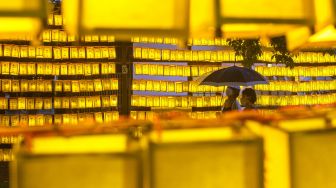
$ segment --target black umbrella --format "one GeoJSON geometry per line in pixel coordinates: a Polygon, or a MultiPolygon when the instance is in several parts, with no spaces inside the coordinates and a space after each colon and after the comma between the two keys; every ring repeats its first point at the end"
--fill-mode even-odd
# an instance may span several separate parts
{"type": "Polygon", "coordinates": [[[199,84],[200,85],[221,86],[251,86],[259,84],[269,84],[269,83],[266,78],[257,72],[251,69],[245,68],[243,67],[233,66],[231,67],[225,68],[214,71],[203,75],[196,80],[199,84]]]}

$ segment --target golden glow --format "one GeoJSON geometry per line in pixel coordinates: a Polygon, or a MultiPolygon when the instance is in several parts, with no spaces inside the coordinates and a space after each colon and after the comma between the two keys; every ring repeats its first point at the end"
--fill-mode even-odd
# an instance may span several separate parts
{"type": "MultiPolygon", "coordinates": [[[[99,120],[100,117],[94,117],[92,113],[86,113],[66,114],[44,115],[45,114],[28,115],[30,116],[22,114],[18,115],[4,115],[0,116],[1,117],[0,126],[39,126],[55,124],[71,124],[76,125],[79,123],[90,121],[99,121],[107,123],[119,119],[119,111],[108,111],[102,113],[101,119],[99,120]]],[[[40,109],[42,109],[42,102],[34,104],[34,99],[33,102],[27,101],[26,106],[27,108],[32,105],[39,106],[40,109]]],[[[44,110],[46,107],[46,100],[50,99],[43,99],[44,110]]],[[[49,102],[49,106],[51,106],[51,98],[49,102]]],[[[79,97],[79,102],[83,98],[79,97]]],[[[78,108],[86,108],[81,106],[78,108]]],[[[56,101],[57,104],[61,101],[56,101]]],[[[34,107],[30,109],[34,109],[34,107]]],[[[85,97],[84,102],[85,104],[85,97]]],[[[0,102],[1,104],[1,99],[0,102]]],[[[13,100],[16,101],[18,100],[13,100]]],[[[69,104],[72,105],[74,104],[69,104]]]]}
{"type": "Polygon", "coordinates": [[[133,80],[133,82],[132,86],[133,90],[146,91],[174,92],[178,93],[185,92],[221,92],[223,91],[225,87],[203,86],[197,84],[199,83],[193,82],[180,82],[168,81],[142,80],[133,80]],[[168,86],[169,87],[164,87],[164,86],[168,86]],[[185,85],[184,87],[182,86],[185,85]]]}
{"type": "Polygon", "coordinates": [[[336,90],[336,80],[331,80],[333,81],[309,81],[305,82],[287,81],[270,81],[270,85],[258,85],[254,86],[255,89],[261,91],[282,91],[299,92],[318,91],[323,91],[336,90]]]}
{"type": "Polygon", "coordinates": [[[171,28],[174,24],[174,5],[173,1],[167,2],[161,7],[164,9],[152,9],[150,5],[157,4],[156,0],[134,1],[136,0],[123,1],[119,1],[101,0],[98,6],[95,0],[85,0],[83,6],[84,7],[83,12],[84,27],[91,29],[95,27],[106,28],[110,27],[119,28],[171,28]],[[110,19],[111,17],[116,19],[110,19]],[[93,19],[98,18],[100,19],[93,19]]]}
{"type": "Polygon", "coordinates": [[[10,45],[5,44],[3,48],[4,48],[4,54],[1,53],[0,56],[12,57],[21,58],[19,57],[26,58],[44,58],[51,59],[53,55],[55,59],[85,59],[86,57],[89,59],[115,59],[116,55],[115,48],[113,47],[60,47],[42,46],[36,46],[38,47],[32,46],[10,45]]]}
{"type": "MultiPolygon", "coordinates": [[[[245,38],[262,37],[266,37],[284,35],[294,29],[301,27],[299,24],[294,24],[288,21],[286,24],[286,19],[291,20],[299,20],[307,25],[311,24],[313,15],[311,15],[313,8],[312,1],[299,0],[295,1],[288,0],[284,2],[261,0],[253,1],[253,3],[249,0],[238,1],[230,0],[220,0],[220,9],[222,21],[221,29],[224,36],[229,38],[234,37],[245,38]],[[268,19],[273,19],[273,21],[264,21],[268,19]],[[287,6],[281,6],[283,2],[287,6]],[[253,19],[257,19],[259,21],[254,21],[253,19]]],[[[297,46],[296,36],[291,35],[289,40],[290,44],[289,47],[292,49],[297,46]]],[[[297,44],[303,44],[301,42],[297,44]]]]}
{"type": "Polygon", "coordinates": [[[290,0],[279,1],[273,0],[272,1],[266,0],[256,0],[251,3],[251,0],[243,0],[239,1],[231,0],[220,0],[221,7],[221,12],[223,17],[247,18],[263,18],[286,19],[301,19],[309,17],[310,10],[308,6],[311,2],[304,0],[298,0],[294,1],[290,0]],[[286,4],[286,6],[282,5],[286,4]]]}
{"type": "Polygon", "coordinates": [[[282,24],[276,24],[278,25],[270,24],[258,24],[249,23],[245,24],[226,24],[222,25],[221,29],[225,37],[230,38],[234,38],[238,37],[245,38],[254,38],[260,36],[260,37],[275,36],[279,35],[284,34],[288,31],[293,29],[296,28],[295,26],[282,24]]]}
{"type": "Polygon", "coordinates": [[[0,26],[0,32],[1,38],[5,39],[11,38],[15,35],[16,38],[24,39],[29,40],[37,38],[37,34],[40,30],[42,25],[41,18],[32,16],[27,16],[27,12],[34,12],[42,15],[42,6],[39,0],[33,0],[29,1],[21,0],[15,0],[5,3],[1,3],[0,8],[0,12],[3,13],[0,18],[1,25],[0,26]],[[11,15],[6,15],[6,12],[11,12],[15,13],[18,17],[11,17],[11,15]]]}
{"type": "Polygon", "coordinates": [[[332,25],[330,25],[326,27],[325,28],[318,32],[309,39],[309,42],[314,43],[321,43],[326,42],[330,44],[331,42],[335,42],[336,40],[336,31],[334,26],[332,25]]]}
{"type": "MultiPolygon", "coordinates": [[[[336,71],[336,66],[331,66],[313,67],[295,67],[292,69],[285,67],[274,66],[274,67],[257,66],[255,69],[256,71],[265,76],[332,76],[336,75],[335,69],[336,71]]],[[[330,58],[330,62],[335,60],[330,58]]],[[[303,57],[301,58],[305,58],[307,57],[303,57]]]]}
{"type": "Polygon", "coordinates": [[[312,130],[321,129],[325,128],[325,119],[323,118],[305,118],[305,119],[287,120],[283,120],[278,123],[278,126],[283,129],[290,132],[299,131],[312,130]]]}
{"type": "MultiPolygon", "coordinates": [[[[135,67],[135,74],[153,75],[172,76],[200,76],[205,73],[220,69],[220,66],[203,66],[205,65],[198,66],[192,65],[194,66],[184,66],[178,65],[174,66],[168,65],[162,65],[152,66],[152,64],[136,63],[134,67],[135,67]],[[183,68],[183,72],[178,69],[183,68]],[[149,71],[149,66],[151,68],[149,71]]],[[[327,66],[316,68],[318,67],[295,67],[291,69],[287,67],[282,67],[276,66],[270,67],[262,66],[258,66],[254,68],[256,71],[265,76],[332,76],[336,75],[335,68],[336,66],[327,66]]],[[[311,57],[315,59],[320,58],[321,60],[323,59],[319,57],[314,55],[307,56],[300,56],[296,59],[300,58],[302,61],[306,61],[306,57],[311,57]]],[[[329,56],[327,62],[331,62],[335,61],[334,56],[329,56]]]]}
{"type": "Polygon", "coordinates": [[[169,143],[184,142],[206,141],[223,140],[233,138],[233,133],[231,128],[207,128],[205,129],[196,129],[174,130],[166,130],[161,133],[162,134],[157,134],[156,132],[152,132],[150,136],[151,140],[155,142],[169,143]]]}
{"type": "Polygon", "coordinates": [[[309,105],[328,104],[332,104],[336,102],[336,95],[334,94],[317,94],[315,95],[307,95],[299,96],[295,95],[289,96],[282,96],[262,95],[257,97],[257,101],[256,104],[264,106],[280,106],[301,105],[309,105]]]}
{"type": "MultiPolygon", "coordinates": [[[[286,31],[286,36],[287,48],[290,52],[291,51],[300,47],[304,44],[305,44],[307,40],[308,40],[311,35],[311,33],[309,27],[300,27],[291,30],[287,32],[286,31]]],[[[272,29],[274,29],[273,27],[272,29]]]]}
{"type": "MultiPolygon", "coordinates": [[[[6,98],[1,98],[0,103],[0,109],[7,107],[9,102],[9,109],[12,110],[49,110],[53,108],[56,109],[72,109],[95,108],[100,108],[102,103],[105,104],[104,97],[109,97],[109,102],[106,107],[112,107],[117,106],[117,96],[110,95],[108,96],[101,96],[103,97],[98,96],[76,97],[54,97],[53,107],[52,104],[52,98],[34,98],[32,97],[28,98],[24,97],[16,98],[4,99],[6,98]]],[[[36,92],[36,85],[31,86],[30,90],[34,90],[36,92]]],[[[70,93],[71,89],[69,88],[70,93]]]]}
{"type": "MultiPolygon", "coordinates": [[[[132,106],[142,106],[157,107],[168,108],[179,107],[181,108],[200,107],[221,106],[226,97],[216,96],[189,97],[187,96],[176,96],[172,97],[164,96],[142,96],[132,95],[132,106]],[[151,98],[151,100],[155,101],[155,99],[159,99],[159,102],[155,103],[156,102],[147,104],[148,98],[151,98]],[[175,103],[172,102],[173,106],[169,106],[167,102],[171,100],[175,100],[175,103]],[[177,101],[187,101],[181,103],[177,101]]],[[[302,95],[282,96],[262,95],[258,95],[256,104],[263,106],[280,106],[303,105],[310,105],[327,104],[331,104],[336,103],[336,94],[320,94],[316,95],[302,95]]]]}
{"type": "Polygon", "coordinates": [[[259,136],[263,137],[264,141],[264,147],[265,157],[264,161],[265,175],[265,187],[274,188],[290,188],[290,169],[289,138],[288,134],[278,129],[263,125],[257,122],[251,121],[247,121],[246,124],[247,127],[259,136]]]}
{"type": "Polygon", "coordinates": [[[4,24],[1,24],[0,27],[0,31],[2,34],[5,33],[9,35],[18,34],[24,34],[28,35],[30,34],[34,34],[38,32],[41,26],[40,20],[39,19],[29,18],[0,18],[0,22],[4,24]]]}
{"type": "Polygon", "coordinates": [[[335,20],[334,16],[335,11],[334,2],[330,0],[314,0],[315,16],[315,28],[317,31],[324,30],[325,27],[331,24],[334,24],[335,20]]]}
{"type": "MultiPolygon", "coordinates": [[[[109,74],[115,74],[115,63],[85,63],[86,64],[80,63],[64,63],[60,64],[42,63],[20,63],[20,65],[15,62],[0,62],[1,68],[0,73],[4,75],[43,75],[96,75],[100,74],[100,70],[102,75],[109,74]],[[102,65],[101,67],[98,65],[102,65]]],[[[51,58],[49,53],[41,56],[47,58],[51,58]]],[[[117,84],[116,81],[112,81],[113,85],[117,84]]]]}
{"type": "Polygon", "coordinates": [[[126,150],[126,141],[127,137],[124,135],[98,135],[92,136],[86,136],[64,137],[38,137],[33,139],[32,146],[32,153],[39,154],[61,154],[70,153],[74,154],[79,153],[97,153],[118,152],[122,152],[126,150]]]}
{"type": "MultiPolygon", "coordinates": [[[[231,50],[215,51],[186,51],[188,50],[181,51],[164,49],[164,50],[157,49],[134,47],[133,57],[136,59],[143,59],[157,61],[188,61],[211,62],[231,62],[243,60],[241,56],[235,56],[235,52],[231,50]],[[150,55],[148,54],[154,50],[156,55],[150,55]]],[[[294,55],[293,59],[295,63],[327,63],[336,62],[335,55],[324,54],[317,52],[300,52],[294,55]]],[[[305,37],[308,37],[309,31],[305,28],[299,28],[288,33],[287,38],[288,42],[290,42],[288,47],[290,47],[293,49],[298,47],[301,43],[305,42],[305,37]],[[302,40],[295,39],[298,36],[300,36],[302,40]],[[288,40],[295,40],[291,41],[288,40]]],[[[265,62],[275,62],[275,59],[272,59],[273,52],[265,51],[258,59],[265,62]]],[[[201,44],[207,45],[212,40],[205,40],[201,43],[196,44],[203,45],[201,44]]]]}
{"type": "Polygon", "coordinates": [[[335,17],[335,13],[336,9],[333,1],[329,0],[314,0],[315,10],[315,30],[317,31],[314,35],[310,37],[308,43],[303,46],[306,47],[324,47],[328,48],[329,47],[335,45],[336,41],[335,39],[336,35],[336,31],[334,27],[335,21],[336,21],[335,17]]]}
{"type": "Polygon", "coordinates": [[[63,0],[62,3],[62,9],[63,17],[65,18],[66,22],[66,24],[64,24],[64,28],[65,27],[67,31],[69,31],[71,35],[74,35],[78,33],[78,28],[79,12],[79,8],[78,3],[79,5],[79,0],[63,0]]]}
{"type": "MultiPolygon", "coordinates": [[[[79,1],[65,0],[62,5],[67,28],[73,33],[80,32],[96,32],[100,29],[106,29],[122,38],[130,37],[133,35],[141,36],[141,34],[150,35],[139,30],[149,30],[166,31],[166,33],[175,30],[179,30],[186,33],[187,31],[187,0],[180,1],[172,0],[166,1],[162,5],[155,0],[135,1],[137,0],[119,1],[101,0],[98,5],[95,0],[86,0],[82,1],[82,10],[78,11],[79,1]],[[118,31],[120,29],[125,29],[131,31],[127,33],[118,31]],[[79,24],[78,22],[78,16],[82,16],[79,24]],[[153,9],[153,5],[162,8],[153,9]],[[77,32],[78,24],[81,28],[77,32]],[[83,15],[79,15],[80,12],[83,15]]],[[[176,35],[181,35],[181,32],[177,32],[176,35]]],[[[156,33],[152,31],[151,35],[155,35],[156,33]]],[[[164,31],[161,35],[165,35],[164,31]]]]}
{"type": "Polygon", "coordinates": [[[171,38],[167,37],[163,38],[159,37],[132,37],[131,41],[135,43],[147,43],[164,44],[174,44],[174,45],[178,44],[178,39],[176,38],[171,38]]]}
{"type": "Polygon", "coordinates": [[[264,146],[265,155],[266,157],[264,161],[265,169],[265,175],[267,180],[265,183],[265,187],[276,188],[290,188],[290,168],[289,139],[287,134],[281,131],[274,128],[264,126],[263,130],[264,146]]]}
{"type": "Polygon", "coordinates": [[[182,108],[199,107],[221,106],[221,102],[222,102],[227,98],[225,97],[217,96],[196,97],[182,96],[144,96],[132,95],[132,100],[131,105],[134,106],[143,106],[156,107],[171,108],[178,107],[182,108]],[[155,103],[146,103],[149,101],[155,101],[153,102],[155,103]],[[209,102],[203,102],[205,101],[211,101],[209,102]],[[157,100],[159,102],[155,102],[157,100]],[[182,103],[180,102],[178,101],[182,101],[182,103]]]}
{"type": "Polygon", "coordinates": [[[28,10],[33,10],[38,8],[42,5],[39,4],[39,0],[30,0],[29,2],[25,0],[13,0],[9,3],[3,3],[0,5],[0,9],[1,11],[8,10],[6,11],[11,10],[19,11],[28,10]]]}
{"type": "Polygon", "coordinates": [[[214,37],[215,31],[215,15],[213,10],[215,9],[214,1],[194,0],[190,0],[190,35],[192,38],[199,37],[211,38],[214,37]]]}
{"type": "Polygon", "coordinates": [[[1,158],[0,156],[0,161],[4,161],[8,162],[9,161],[13,161],[14,159],[14,154],[12,150],[13,149],[0,149],[0,154],[1,158]]]}

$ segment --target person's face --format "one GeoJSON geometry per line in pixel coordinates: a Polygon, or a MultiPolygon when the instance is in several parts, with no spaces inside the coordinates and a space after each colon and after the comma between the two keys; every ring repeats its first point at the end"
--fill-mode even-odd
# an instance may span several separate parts
{"type": "Polygon", "coordinates": [[[247,106],[251,103],[250,102],[247,96],[246,95],[242,95],[241,99],[240,100],[242,106],[247,106]]]}
{"type": "Polygon", "coordinates": [[[233,89],[229,87],[226,89],[226,95],[229,97],[234,96],[235,92],[234,89],[233,89]]]}
{"type": "Polygon", "coordinates": [[[226,94],[227,96],[231,96],[233,93],[232,89],[229,87],[227,87],[226,90],[226,94]]]}

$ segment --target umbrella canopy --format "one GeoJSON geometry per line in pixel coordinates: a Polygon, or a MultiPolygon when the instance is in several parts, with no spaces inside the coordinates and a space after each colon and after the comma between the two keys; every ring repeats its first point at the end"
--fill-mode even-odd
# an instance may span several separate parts
{"type": "Polygon", "coordinates": [[[208,73],[204,74],[195,81],[200,85],[221,86],[251,86],[259,84],[269,84],[269,83],[266,78],[254,70],[242,67],[233,66],[231,67],[221,69],[208,73]]]}

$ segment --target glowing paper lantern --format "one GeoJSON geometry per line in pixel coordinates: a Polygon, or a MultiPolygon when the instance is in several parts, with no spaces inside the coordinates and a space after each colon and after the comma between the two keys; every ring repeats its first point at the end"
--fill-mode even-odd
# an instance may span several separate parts
{"type": "MultiPolygon", "coordinates": [[[[33,147],[30,152],[20,153],[13,169],[14,174],[13,183],[18,187],[48,187],[51,185],[58,187],[63,187],[69,185],[74,188],[85,187],[89,187],[93,185],[100,187],[132,187],[136,188],[140,186],[141,182],[140,175],[140,156],[133,150],[127,148],[126,144],[128,139],[126,135],[121,134],[107,135],[78,136],[68,137],[35,137],[32,142],[33,147]],[[84,163],[86,170],[79,175],[83,177],[83,181],[74,181],[83,167],[84,163]],[[48,169],[42,176],[37,173],[42,168],[48,169]],[[58,179],[53,178],[54,174],[58,174],[58,179]],[[111,146],[111,142],[116,144],[111,146]]],[[[72,124],[78,121],[77,114],[64,114],[60,122],[72,124]]],[[[42,115],[34,116],[29,115],[29,125],[39,125],[38,117],[42,115]]],[[[94,116],[96,120],[102,121],[102,113],[95,113],[94,116]]],[[[140,146],[133,146],[134,150],[140,146]]]]}
{"type": "Polygon", "coordinates": [[[12,36],[23,36],[27,39],[37,38],[38,33],[41,31],[42,21],[43,19],[47,19],[46,5],[46,1],[42,0],[29,0],[31,1],[23,0],[15,0],[8,2],[2,2],[0,5],[0,23],[1,21],[0,30],[0,39],[5,39],[12,38],[12,36]]]}
{"type": "Polygon", "coordinates": [[[335,146],[335,133],[334,128],[330,129],[326,129],[325,120],[322,118],[312,118],[310,119],[297,119],[283,120],[277,123],[277,127],[264,126],[257,123],[251,122],[248,123],[248,127],[258,133],[264,138],[265,166],[265,179],[267,179],[265,187],[272,188],[287,188],[291,187],[300,188],[310,188],[322,186],[323,187],[330,188],[335,186],[335,182],[333,181],[335,168],[332,168],[332,162],[336,155],[334,151],[335,146]],[[317,160],[322,158],[324,160],[317,160]]]}
{"type": "Polygon", "coordinates": [[[234,32],[238,33],[240,37],[247,36],[245,37],[262,36],[269,35],[269,36],[281,34],[289,30],[298,26],[312,25],[312,17],[311,12],[313,9],[313,1],[297,0],[288,0],[280,2],[275,0],[270,1],[264,0],[251,1],[251,0],[236,1],[232,0],[217,0],[217,15],[219,18],[219,22],[222,32],[228,36],[235,36],[234,32]]]}
{"type": "Polygon", "coordinates": [[[167,1],[145,0],[141,1],[133,0],[118,1],[102,0],[98,3],[94,0],[63,0],[62,5],[63,11],[66,22],[66,27],[71,33],[96,34],[111,34],[121,39],[130,39],[135,36],[163,36],[186,37],[188,34],[189,19],[188,18],[189,0],[171,0],[167,1]]]}
{"type": "MultiPolygon", "coordinates": [[[[225,187],[231,188],[243,188],[248,187],[253,188],[262,187],[262,143],[260,139],[251,135],[242,135],[240,142],[235,137],[231,128],[202,128],[200,129],[166,130],[161,131],[161,135],[153,133],[151,136],[151,142],[149,146],[150,154],[151,178],[152,176],[151,187],[161,188],[172,187],[180,188],[185,187],[207,187],[212,188],[221,187],[225,181],[225,187]]],[[[204,112],[199,112],[195,115],[198,118],[204,119],[204,112]]]]}

